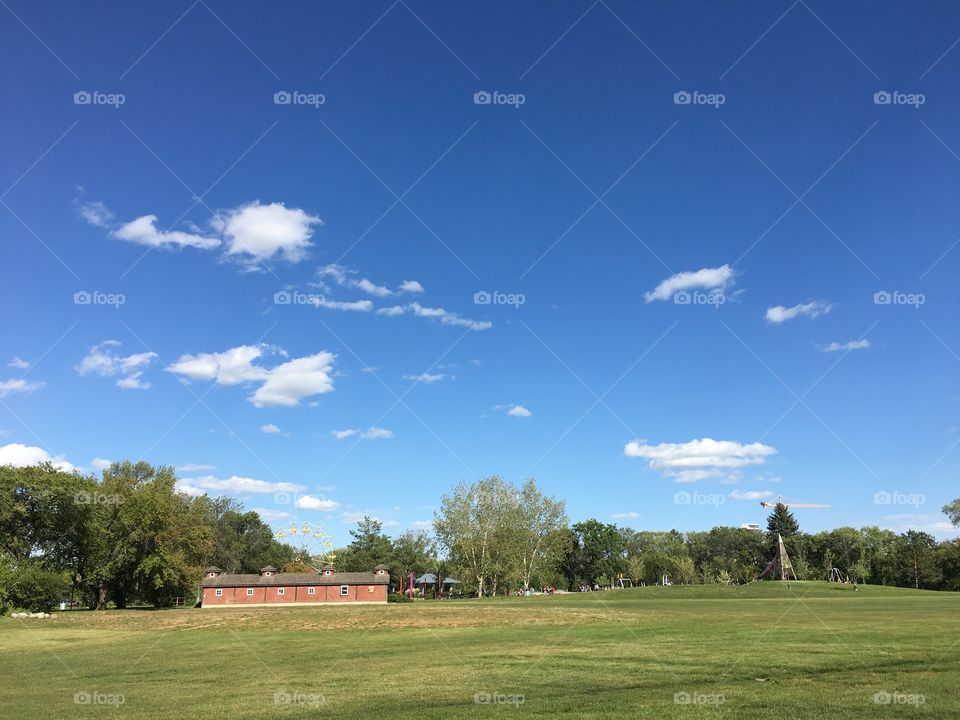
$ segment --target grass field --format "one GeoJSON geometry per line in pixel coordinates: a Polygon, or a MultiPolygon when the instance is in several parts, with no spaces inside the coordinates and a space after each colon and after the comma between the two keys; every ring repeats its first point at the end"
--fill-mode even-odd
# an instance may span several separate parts
{"type": "Polygon", "coordinates": [[[406,712],[426,718],[506,717],[675,718],[793,718],[960,717],[960,595],[889,588],[796,583],[755,583],[742,588],[712,586],[662,587],[560,596],[415,603],[411,605],[91,612],[73,610],[54,620],[0,620],[0,715],[8,720],[58,718],[380,718],[406,712]]]}

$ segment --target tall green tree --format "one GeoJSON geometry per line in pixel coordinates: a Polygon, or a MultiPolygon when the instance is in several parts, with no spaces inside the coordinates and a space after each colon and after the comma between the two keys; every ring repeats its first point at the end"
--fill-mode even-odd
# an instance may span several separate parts
{"type": "Polygon", "coordinates": [[[767,530],[770,541],[775,543],[779,533],[785,540],[796,534],[800,531],[799,525],[795,518],[786,505],[778,502],[775,506],[767,521],[767,530]]]}
{"type": "Polygon", "coordinates": [[[927,533],[913,530],[909,530],[898,538],[897,547],[897,555],[900,584],[917,588],[932,588],[937,586],[941,579],[936,539],[927,533]]]}
{"type": "Polygon", "coordinates": [[[375,565],[388,563],[393,553],[393,546],[391,540],[382,531],[382,523],[376,519],[365,515],[362,520],[358,521],[357,527],[349,532],[353,539],[342,553],[338,553],[336,563],[340,570],[353,572],[372,572],[375,565]]]}

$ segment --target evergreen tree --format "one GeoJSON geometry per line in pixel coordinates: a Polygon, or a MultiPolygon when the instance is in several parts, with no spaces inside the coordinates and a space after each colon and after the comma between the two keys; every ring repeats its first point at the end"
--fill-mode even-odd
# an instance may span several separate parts
{"type": "Polygon", "coordinates": [[[778,534],[786,539],[800,532],[798,523],[785,504],[778,502],[773,511],[768,518],[767,525],[767,531],[772,542],[776,542],[776,538],[778,534]]]}

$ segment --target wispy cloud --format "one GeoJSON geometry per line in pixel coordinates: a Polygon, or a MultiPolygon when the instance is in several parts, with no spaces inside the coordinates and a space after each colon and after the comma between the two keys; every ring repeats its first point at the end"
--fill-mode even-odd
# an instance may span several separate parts
{"type": "Polygon", "coordinates": [[[117,377],[116,385],[123,389],[150,389],[151,383],[142,381],[142,375],[156,357],[156,353],[146,352],[124,356],[114,352],[113,348],[120,347],[121,343],[115,340],[106,340],[92,347],[76,368],[77,372],[82,376],[92,374],[104,377],[117,377]]]}
{"type": "Polygon", "coordinates": [[[815,318],[830,312],[832,308],[831,304],[821,301],[812,301],[807,303],[795,305],[790,307],[780,306],[776,306],[768,308],[765,315],[766,320],[772,324],[781,324],[786,321],[799,317],[815,318]]]}
{"type": "Polygon", "coordinates": [[[733,441],[720,441],[709,438],[702,438],[683,443],[665,443],[650,445],[635,441],[626,444],[624,451],[626,456],[646,458],[650,470],[658,471],[678,482],[689,482],[726,475],[731,471],[744,466],[762,464],[770,456],[777,452],[775,448],[759,443],[743,444],[733,441]]]}
{"type": "Polygon", "coordinates": [[[724,265],[717,268],[704,268],[697,271],[680,272],[669,277],[659,283],[654,290],[645,293],[645,299],[647,303],[655,301],[666,301],[672,298],[679,291],[695,289],[703,289],[709,291],[720,291],[733,284],[735,276],[733,269],[728,265],[724,265]]]}
{"type": "Polygon", "coordinates": [[[850,341],[844,343],[834,342],[819,347],[824,352],[850,351],[863,349],[867,349],[871,346],[869,340],[865,339],[860,339],[862,340],[850,341]]]}

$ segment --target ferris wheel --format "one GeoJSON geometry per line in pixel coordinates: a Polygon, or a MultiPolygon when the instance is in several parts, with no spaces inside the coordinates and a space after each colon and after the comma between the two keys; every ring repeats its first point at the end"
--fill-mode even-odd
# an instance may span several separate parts
{"type": "Polygon", "coordinates": [[[307,551],[312,559],[323,564],[331,564],[335,558],[333,541],[319,525],[305,521],[299,525],[292,521],[290,527],[278,529],[274,535],[279,540],[291,538],[299,538],[303,549],[307,551]]]}

